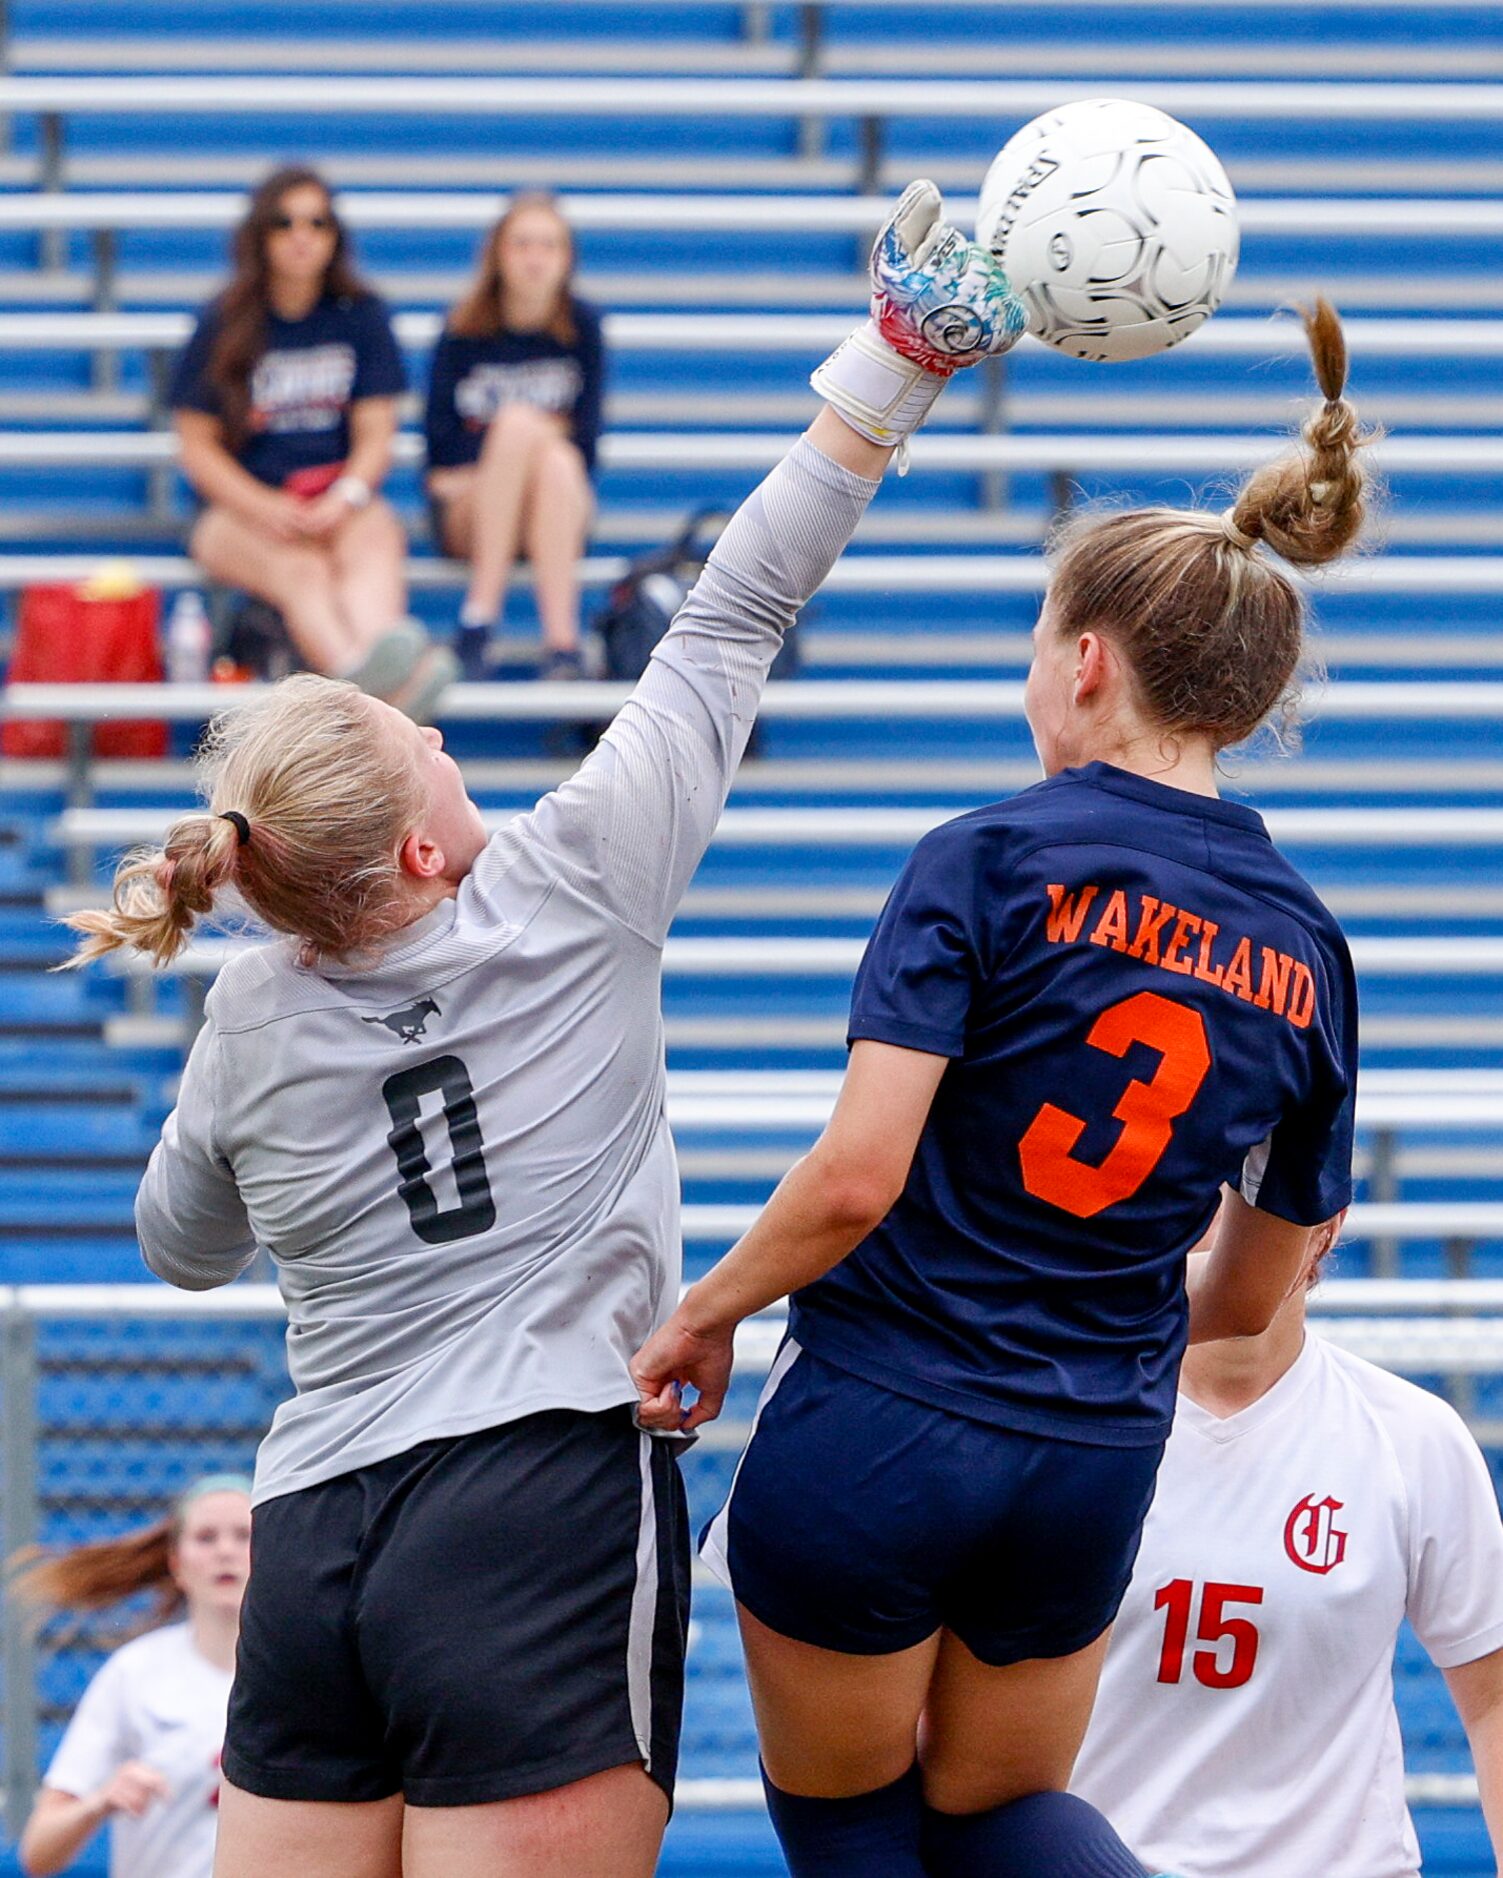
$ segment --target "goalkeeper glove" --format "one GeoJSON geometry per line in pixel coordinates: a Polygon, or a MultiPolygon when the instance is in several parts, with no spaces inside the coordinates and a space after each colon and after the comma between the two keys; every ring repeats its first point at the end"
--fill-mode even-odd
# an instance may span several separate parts
{"type": "Polygon", "coordinates": [[[847,338],[812,376],[811,385],[859,433],[878,445],[900,445],[921,425],[948,378],[957,370],[1009,350],[1026,328],[1026,314],[995,257],[940,220],[941,195],[932,181],[912,182],[878,236],[871,255],[871,318],[847,338]]]}

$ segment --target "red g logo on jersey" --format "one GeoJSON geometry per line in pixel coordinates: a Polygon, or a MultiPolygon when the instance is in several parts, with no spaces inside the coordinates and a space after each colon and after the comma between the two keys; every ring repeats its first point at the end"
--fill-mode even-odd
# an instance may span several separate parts
{"type": "Polygon", "coordinates": [[[1345,1505],[1328,1495],[1319,1501],[1307,1494],[1291,1511],[1284,1527],[1284,1544],[1288,1557],[1300,1569],[1322,1575],[1328,1573],[1345,1559],[1348,1533],[1336,1527],[1335,1516],[1345,1505]]]}

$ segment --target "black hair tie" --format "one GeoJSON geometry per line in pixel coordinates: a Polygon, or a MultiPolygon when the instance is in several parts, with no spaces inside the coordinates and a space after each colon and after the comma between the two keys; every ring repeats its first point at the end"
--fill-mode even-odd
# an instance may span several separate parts
{"type": "Polygon", "coordinates": [[[228,821],[236,831],[239,846],[243,847],[250,842],[251,834],[250,824],[245,816],[237,811],[220,812],[219,818],[228,821]]]}

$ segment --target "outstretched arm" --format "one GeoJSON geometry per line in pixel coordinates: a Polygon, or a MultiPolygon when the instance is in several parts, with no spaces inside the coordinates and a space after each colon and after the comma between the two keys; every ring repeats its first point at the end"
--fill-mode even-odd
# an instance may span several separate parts
{"type": "Polygon", "coordinates": [[[834,463],[856,476],[876,482],[880,480],[892,458],[895,446],[877,444],[859,434],[827,404],[820,411],[806,434],[806,440],[834,463]]]}
{"type": "Polygon", "coordinates": [[[651,944],[660,944],[718,820],[753,723],[768,671],[800,607],[816,591],[859,523],[894,449],[919,425],[952,371],[1012,345],[1022,328],[1022,314],[991,257],[940,222],[938,190],[926,183],[911,186],[880,238],[873,259],[873,316],[813,376],[826,405],[806,436],[737,511],[627,704],[577,774],[497,837],[473,871],[473,889],[483,897],[528,852],[651,944]],[[940,315],[959,297],[969,317],[947,324],[940,315]],[[935,349],[947,331],[957,336],[953,354],[935,349]]]}
{"type": "Polygon", "coordinates": [[[872,1041],[856,1041],[834,1114],[818,1142],[786,1175],[757,1221],[707,1276],[688,1291],[673,1316],[639,1352],[631,1368],[642,1398],[638,1413],[642,1427],[660,1429],[693,1428],[719,1414],[730,1374],[735,1327],[745,1318],[820,1278],[857,1246],[885,1216],[902,1192],[948,1058],[872,1041]],[[679,1390],[686,1383],[698,1390],[698,1400],[686,1416],[680,1409],[679,1390]]]}
{"type": "Polygon", "coordinates": [[[493,865],[504,871],[513,853],[528,848],[556,873],[646,941],[659,946],[716,826],[753,725],[769,669],[796,614],[840,555],[879,484],[850,470],[805,437],[744,502],[722,534],[700,578],[653,654],[645,673],[594,751],[575,775],[497,837],[475,867],[474,886],[484,892],[493,865]]]}

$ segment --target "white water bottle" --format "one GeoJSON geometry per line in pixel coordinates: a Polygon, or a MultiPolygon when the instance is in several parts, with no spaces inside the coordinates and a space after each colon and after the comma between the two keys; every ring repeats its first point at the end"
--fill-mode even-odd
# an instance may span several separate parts
{"type": "Polygon", "coordinates": [[[175,684],[204,683],[208,678],[212,637],[212,630],[201,595],[196,590],[183,590],[176,598],[169,617],[165,645],[166,676],[169,682],[175,684]]]}

